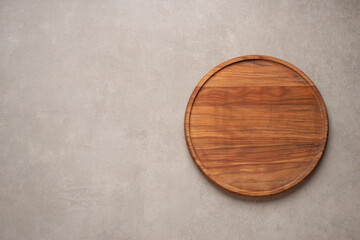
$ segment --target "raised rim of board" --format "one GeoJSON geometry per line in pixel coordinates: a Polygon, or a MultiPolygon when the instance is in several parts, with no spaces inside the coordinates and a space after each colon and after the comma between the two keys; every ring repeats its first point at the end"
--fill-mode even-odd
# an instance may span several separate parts
{"type": "Polygon", "coordinates": [[[326,146],[328,135],[328,117],[326,107],[323,99],[318,89],[308,76],[295,66],[283,60],[274,57],[262,55],[247,55],[228,60],[218,65],[205,75],[197,85],[191,95],[186,110],[185,115],[184,126],[186,142],[191,155],[196,164],[206,177],[219,186],[231,192],[248,196],[267,196],[279,193],[289,189],[295,186],[308,176],[313,170],[323,155],[326,146]],[[190,134],[190,119],[192,107],[197,95],[203,86],[215,73],[228,66],[235,63],[248,60],[256,60],[261,59],[275,62],[283,65],[298,73],[308,84],[312,88],[319,103],[323,114],[324,127],[323,134],[323,141],[318,153],[309,167],[299,176],[293,181],[283,186],[267,191],[252,191],[241,189],[239,189],[219,181],[210,174],[198,158],[192,144],[190,134]]]}

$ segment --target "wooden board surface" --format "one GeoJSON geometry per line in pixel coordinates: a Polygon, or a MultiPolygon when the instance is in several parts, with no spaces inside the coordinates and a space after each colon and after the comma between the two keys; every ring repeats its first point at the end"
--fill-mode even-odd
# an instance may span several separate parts
{"type": "Polygon", "coordinates": [[[314,168],[323,154],[327,140],[328,128],[328,120],[324,102],[314,83],[304,73],[294,66],[282,60],[267,56],[252,55],[232,59],[221,64],[209,72],[198,84],[190,97],[185,116],[185,135],[188,148],[196,164],[207,177],[215,183],[232,192],[250,196],[265,196],[281,192],[292,187],[304,179],[314,168]]]}

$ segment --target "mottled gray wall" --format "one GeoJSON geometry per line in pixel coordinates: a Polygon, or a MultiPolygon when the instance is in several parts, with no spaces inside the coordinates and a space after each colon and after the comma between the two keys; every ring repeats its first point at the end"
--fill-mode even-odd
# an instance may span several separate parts
{"type": "Polygon", "coordinates": [[[0,0],[0,239],[62,240],[67,239],[262,239],[359,239],[360,233],[360,22],[360,1],[284,1],[169,1],[119,1],[103,0],[30,1],[0,0]],[[196,167],[187,150],[183,132],[183,118],[188,99],[193,89],[204,74],[218,64],[228,59],[247,54],[269,55],[289,61],[304,71],[319,88],[327,105],[330,123],[330,133],[326,153],[315,173],[305,183],[286,193],[262,199],[238,197],[221,190],[209,182],[196,167]]]}

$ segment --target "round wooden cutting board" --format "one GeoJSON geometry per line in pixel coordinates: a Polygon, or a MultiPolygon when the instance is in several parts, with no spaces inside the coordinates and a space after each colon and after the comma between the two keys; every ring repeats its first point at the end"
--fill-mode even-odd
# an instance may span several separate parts
{"type": "Polygon", "coordinates": [[[267,56],[251,55],[228,60],[211,70],[198,84],[190,97],[185,116],[185,134],[188,148],[196,164],[207,177],[215,183],[232,192],[250,196],[265,196],[281,192],[292,187],[304,179],[314,168],[323,154],[327,140],[328,128],[328,120],[324,102],[318,90],[312,81],[300,70],[294,66],[282,60],[267,56]]]}

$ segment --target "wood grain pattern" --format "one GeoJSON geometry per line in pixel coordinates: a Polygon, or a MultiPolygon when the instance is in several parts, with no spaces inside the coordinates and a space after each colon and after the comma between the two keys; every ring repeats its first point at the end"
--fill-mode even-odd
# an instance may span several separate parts
{"type": "Polygon", "coordinates": [[[229,60],[211,70],[200,82],[196,87],[191,96],[185,113],[185,136],[189,150],[196,164],[207,177],[215,183],[232,192],[250,196],[264,196],[278,193],[292,187],[304,179],[314,168],[323,154],[327,140],[328,128],[328,119],[324,102],[314,83],[304,73],[294,66],[282,60],[267,56],[251,55],[229,60]]]}

